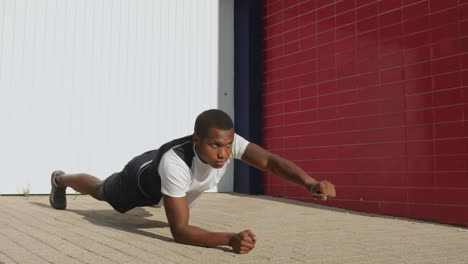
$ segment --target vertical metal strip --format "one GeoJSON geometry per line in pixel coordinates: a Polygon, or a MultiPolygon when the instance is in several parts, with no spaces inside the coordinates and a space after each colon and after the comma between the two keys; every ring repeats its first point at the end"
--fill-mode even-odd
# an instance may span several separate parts
{"type": "MultiPolygon", "coordinates": [[[[260,0],[236,0],[234,8],[235,38],[235,75],[234,79],[235,91],[234,97],[235,103],[235,118],[236,132],[243,137],[253,143],[261,145],[262,125],[262,85],[263,81],[262,76],[263,67],[262,44],[262,34],[263,2],[260,0]]],[[[235,163],[234,192],[253,194],[262,194],[262,176],[260,171],[241,162],[237,161],[235,163]]]]}

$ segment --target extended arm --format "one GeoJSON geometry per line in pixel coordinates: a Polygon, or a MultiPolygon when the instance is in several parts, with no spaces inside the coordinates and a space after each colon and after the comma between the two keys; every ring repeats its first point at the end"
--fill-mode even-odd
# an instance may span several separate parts
{"type": "Polygon", "coordinates": [[[273,154],[257,145],[252,143],[249,143],[242,157],[242,160],[250,165],[262,170],[276,175],[289,182],[303,187],[310,191],[313,198],[318,199],[325,200],[336,196],[334,185],[325,180],[321,181],[317,181],[310,176],[302,169],[292,162],[273,154]]]}
{"type": "Polygon", "coordinates": [[[226,245],[231,246],[236,253],[244,254],[247,253],[254,248],[256,237],[248,230],[238,233],[232,233],[210,232],[194,226],[189,225],[189,211],[186,197],[181,197],[177,198],[164,195],[164,206],[169,225],[174,239],[178,243],[200,246],[211,246],[226,245]]]}

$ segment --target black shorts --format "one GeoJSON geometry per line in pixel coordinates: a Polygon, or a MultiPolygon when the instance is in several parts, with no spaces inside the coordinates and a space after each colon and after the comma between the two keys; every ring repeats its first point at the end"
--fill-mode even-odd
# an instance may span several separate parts
{"type": "MultiPolygon", "coordinates": [[[[124,168],[121,172],[115,173],[108,177],[103,184],[103,199],[111,205],[116,210],[121,213],[124,213],[136,207],[145,206],[150,206],[159,203],[159,200],[155,201],[145,194],[140,185],[140,178],[143,174],[152,173],[151,177],[156,177],[153,169],[152,162],[157,153],[157,150],[153,150],[144,153],[132,159],[124,168]]],[[[158,190],[160,191],[160,186],[157,186],[158,190]]]]}

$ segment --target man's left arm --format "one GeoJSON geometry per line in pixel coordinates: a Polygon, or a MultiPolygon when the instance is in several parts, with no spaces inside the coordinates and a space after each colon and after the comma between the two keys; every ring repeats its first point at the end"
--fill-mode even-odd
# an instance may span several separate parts
{"type": "Polygon", "coordinates": [[[322,200],[327,200],[328,198],[332,198],[336,196],[335,187],[333,184],[326,180],[318,181],[309,176],[304,170],[292,162],[272,153],[253,143],[249,143],[244,152],[241,160],[259,169],[276,175],[289,182],[306,188],[311,194],[312,198],[322,200]]]}

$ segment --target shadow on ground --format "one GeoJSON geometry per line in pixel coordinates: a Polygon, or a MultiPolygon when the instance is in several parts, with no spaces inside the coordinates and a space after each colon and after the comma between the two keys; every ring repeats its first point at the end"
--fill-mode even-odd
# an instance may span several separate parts
{"type": "Polygon", "coordinates": [[[323,210],[327,210],[337,212],[369,217],[374,217],[386,219],[395,219],[412,223],[423,223],[436,225],[441,226],[450,227],[454,227],[466,230],[468,230],[468,227],[461,226],[457,225],[444,224],[429,220],[421,220],[389,215],[385,215],[373,213],[356,211],[350,209],[346,209],[337,207],[328,206],[324,204],[317,204],[315,203],[296,200],[293,200],[289,198],[268,196],[266,195],[251,195],[236,193],[224,193],[226,194],[235,196],[240,197],[245,197],[256,198],[266,200],[273,202],[283,203],[293,205],[301,206],[309,208],[313,208],[323,210]]]}
{"type": "MultiPolygon", "coordinates": [[[[168,223],[146,218],[152,216],[152,214],[143,208],[139,207],[129,211],[125,214],[121,214],[111,209],[107,210],[84,210],[68,209],[65,211],[75,213],[82,216],[86,220],[95,225],[112,228],[148,237],[157,239],[168,242],[174,242],[174,239],[140,229],[159,228],[164,228],[168,227],[168,223]]],[[[31,204],[49,209],[51,209],[50,205],[37,202],[30,202],[31,204]]]]}

